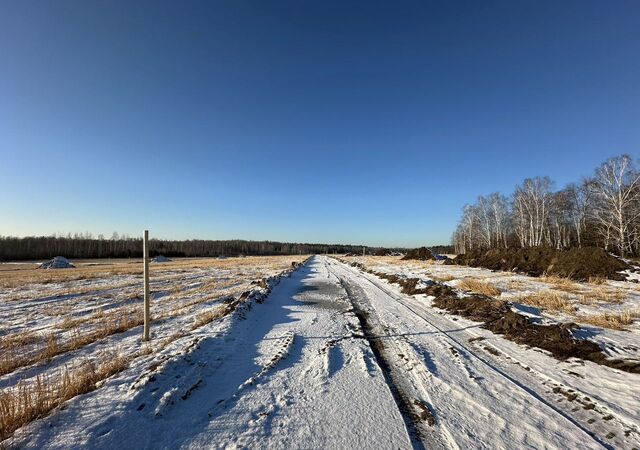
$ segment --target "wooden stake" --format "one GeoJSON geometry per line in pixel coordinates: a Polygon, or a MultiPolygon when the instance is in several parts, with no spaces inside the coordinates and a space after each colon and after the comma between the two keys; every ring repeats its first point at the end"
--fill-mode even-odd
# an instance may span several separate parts
{"type": "Polygon", "coordinates": [[[149,282],[149,254],[148,237],[149,233],[147,229],[144,232],[143,248],[144,268],[144,321],[143,340],[147,342],[150,338],[149,336],[150,318],[150,302],[149,295],[150,297],[149,282]]]}

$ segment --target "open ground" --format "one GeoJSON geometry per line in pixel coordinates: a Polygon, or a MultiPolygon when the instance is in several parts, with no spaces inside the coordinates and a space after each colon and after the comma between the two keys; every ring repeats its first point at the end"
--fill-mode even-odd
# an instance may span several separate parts
{"type": "Polygon", "coordinates": [[[294,267],[307,256],[180,260],[152,265],[152,341],[141,343],[141,261],[82,261],[75,269],[39,270],[28,264],[0,265],[1,364],[0,369],[0,418],[5,446],[21,448],[415,448],[639,448],[640,377],[631,367],[640,361],[637,315],[640,296],[637,282],[594,280],[584,283],[558,278],[543,278],[430,262],[404,261],[397,257],[311,257],[304,266],[294,267]],[[453,290],[460,299],[478,293],[489,301],[499,300],[537,325],[578,323],[570,328],[573,337],[597,343],[607,359],[626,361],[625,370],[580,358],[556,358],[549,352],[493,332],[488,325],[435,306],[435,296],[418,292],[421,286],[453,290]],[[416,295],[401,287],[404,279],[418,279],[416,295]]]}

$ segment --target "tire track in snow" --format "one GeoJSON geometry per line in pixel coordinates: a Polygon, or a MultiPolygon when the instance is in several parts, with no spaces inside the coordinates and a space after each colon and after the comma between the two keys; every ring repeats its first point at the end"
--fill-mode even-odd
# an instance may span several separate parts
{"type": "MultiPolygon", "coordinates": [[[[363,292],[356,293],[357,286],[353,286],[344,278],[335,273],[325,261],[326,268],[336,277],[346,293],[349,300],[353,306],[354,312],[360,323],[364,338],[368,341],[376,362],[380,369],[404,421],[414,449],[420,450],[457,447],[447,434],[439,439],[435,437],[432,428],[435,424],[436,417],[430,402],[425,392],[420,393],[420,381],[414,380],[412,376],[407,376],[408,372],[400,373],[396,368],[410,363],[404,355],[408,349],[402,348],[400,342],[383,343],[382,339],[387,333],[372,312],[363,292]]],[[[408,367],[408,371],[413,369],[416,365],[408,367]]]]}

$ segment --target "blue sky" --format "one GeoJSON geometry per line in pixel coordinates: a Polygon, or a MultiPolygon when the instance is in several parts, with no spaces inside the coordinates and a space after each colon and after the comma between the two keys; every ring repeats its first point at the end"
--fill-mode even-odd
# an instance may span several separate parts
{"type": "Polygon", "coordinates": [[[640,1],[369,2],[327,1],[264,2],[235,0],[198,2],[60,1],[39,2],[5,1],[0,7],[0,235],[37,235],[58,232],[128,233],[135,236],[148,226],[153,236],[169,238],[236,238],[410,246],[448,242],[463,204],[495,189],[507,193],[526,176],[550,175],[560,186],[588,174],[607,157],[622,153],[640,154],[640,1]]]}

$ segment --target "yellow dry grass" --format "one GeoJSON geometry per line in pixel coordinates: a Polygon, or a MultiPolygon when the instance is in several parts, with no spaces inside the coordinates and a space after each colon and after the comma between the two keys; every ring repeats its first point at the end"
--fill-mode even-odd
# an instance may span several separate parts
{"type": "Polygon", "coordinates": [[[223,317],[227,314],[229,310],[223,306],[219,306],[219,307],[207,310],[197,315],[192,326],[192,329],[195,329],[207,324],[215,320],[223,317]]]}
{"type": "Polygon", "coordinates": [[[523,289],[526,284],[524,281],[520,280],[510,280],[507,282],[507,286],[510,290],[514,290],[523,289]]]}
{"type": "Polygon", "coordinates": [[[571,303],[567,295],[562,293],[549,290],[545,290],[533,294],[517,297],[514,301],[543,309],[554,311],[561,311],[569,313],[573,313],[576,308],[571,303]]]}
{"type": "Polygon", "coordinates": [[[489,282],[481,280],[474,278],[464,278],[459,282],[458,287],[464,290],[492,297],[498,296],[502,293],[496,286],[489,282]]]}
{"type": "MultiPolygon", "coordinates": [[[[134,308],[125,309],[121,308],[107,315],[105,314],[100,320],[95,322],[95,326],[87,331],[83,332],[76,328],[68,331],[68,339],[62,341],[56,333],[50,332],[44,335],[40,335],[34,343],[36,348],[31,351],[25,351],[25,348],[14,347],[3,351],[0,357],[0,375],[10,373],[19,368],[43,362],[61,354],[78,349],[114,334],[126,331],[143,323],[143,317],[142,312],[134,308]]],[[[11,335],[8,339],[17,339],[11,335]]]]}
{"type": "Polygon", "coordinates": [[[606,278],[601,277],[597,276],[596,277],[592,276],[590,278],[589,276],[588,282],[589,284],[600,285],[606,284],[607,281],[606,278]]]}
{"type": "Polygon", "coordinates": [[[627,298],[629,294],[628,291],[622,288],[613,288],[602,285],[598,285],[578,297],[581,304],[589,304],[602,303],[619,304],[624,302],[627,298]]]}
{"type": "Polygon", "coordinates": [[[6,350],[18,347],[21,347],[34,344],[41,340],[41,336],[33,330],[27,330],[11,334],[0,336],[0,350],[6,350]]]}
{"type": "Polygon", "coordinates": [[[451,281],[456,279],[456,277],[448,274],[438,275],[433,274],[429,274],[429,278],[430,278],[435,281],[440,282],[444,282],[451,281]]]}
{"type": "Polygon", "coordinates": [[[0,391],[0,441],[9,437],[15,430],[37,418],[42,417],[66,401],[78,395],[89,392],[95,389],[98,382],[105,379],[127,367],[129,360],[119,353],[110,351],[100,355],[93,361],[86,359],[79,365],[71,370],[67,368],[53,375],[41,375],[31,382],[21,382],[17,386],[0,391]]]}
{"type": "Polygon", "coordinates": [[[540,281],[550,284],[554,289],[570,293],[574,293],[577,294],[582,292],[582,287],[577,283],[568,277],[550,276],[545,275],[545,276],[540,277],[540,281]]]}
{"type": "Polygon", "coordinates": [[[588,315],[580,316],[576,319],[579,322],[588,324],[603,328],[622,330],[633,323],[640,315],[638,311],[633,312],[628,310],[617,313],[609,313],[594,315],[588,315]]]}

